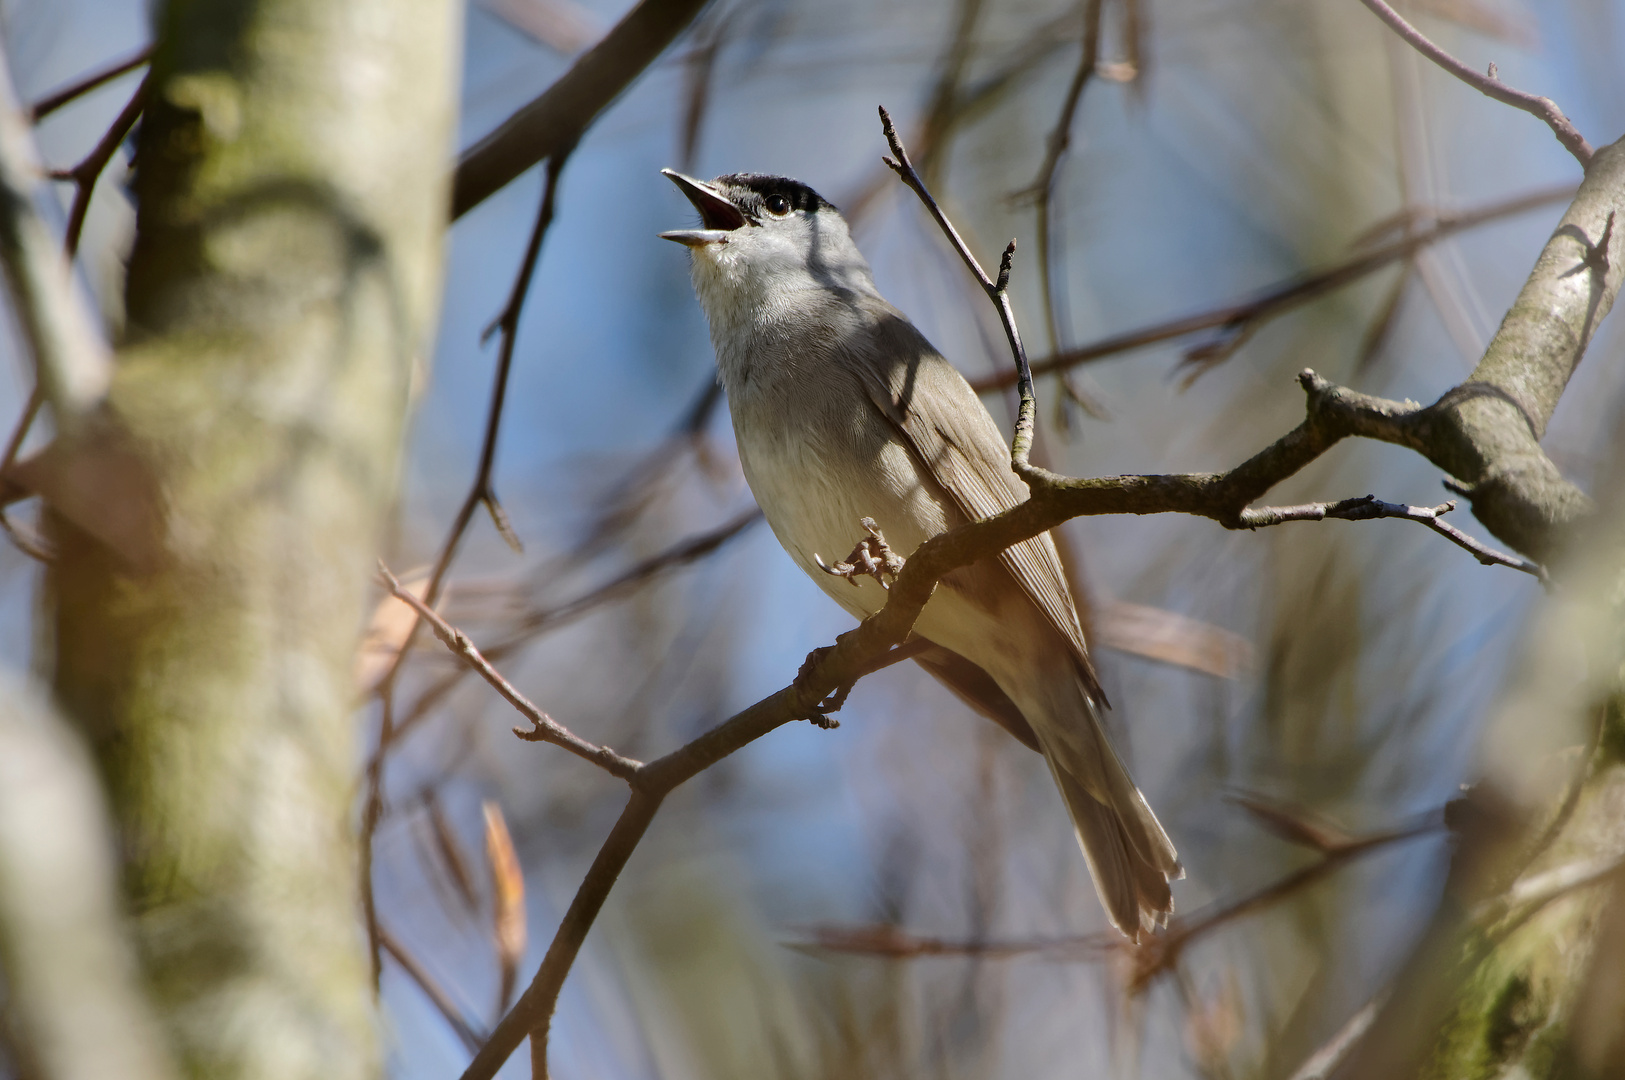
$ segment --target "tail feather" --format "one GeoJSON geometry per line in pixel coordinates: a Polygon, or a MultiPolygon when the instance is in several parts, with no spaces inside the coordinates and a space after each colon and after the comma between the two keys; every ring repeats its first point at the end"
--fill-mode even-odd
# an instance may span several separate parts
{"type": "Polygon", "coordinates": [[[1132,940],[1165,924],[1174,907],[1168,880],[1184,876],[1173,845],[1107,740],[1091,704],[1084,720],[1094,738],[1043,739],[1045,756],[1072,819],[1076,835],[1103,904],[1113,924],[1132,940]],[[1074,760],[1091,748],[1090,760],[1074,760]],[[1097,782],[1086,786],[1081,777],[1092,778],[1097,782]]]}
{"type": "Polygon", "coordinates": [[[1081,784],[1051,761],[1051,769],[1069,811],[1076,836],[1100,898],[1113,926],[1137,942],[1142,931],[1149,932],[1165,924],[1174,907],[1167,875],[1134,851],[1128,833],[1118,812],[1095,799],[1081,784]]]}

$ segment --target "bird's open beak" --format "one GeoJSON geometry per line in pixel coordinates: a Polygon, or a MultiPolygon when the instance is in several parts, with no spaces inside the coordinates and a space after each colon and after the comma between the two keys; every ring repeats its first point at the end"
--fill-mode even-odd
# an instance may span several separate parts
{"type": "Polygon", "coordinates": [[[692,247],[715,243],[726,243],[730,232],[743,226],[747,222],[744,214],[709,183],[692,178],[671,169],[663,169],[661,173],[674,182],[700,213],[704,228],[692,230],[677,230],[660,233],[660,237],[692,247]]]}

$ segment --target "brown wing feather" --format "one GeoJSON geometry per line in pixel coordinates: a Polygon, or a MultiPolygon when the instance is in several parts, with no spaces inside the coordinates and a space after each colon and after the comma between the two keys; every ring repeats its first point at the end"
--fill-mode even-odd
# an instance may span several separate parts
{"type": "MultiPolygon", "coordinates": [[[[875,405],[908,441],[924,465],[970,519],[979,520],[995,515],[1028,499],[1027,489],[1009,466],[1009,449],[993,420],[966,381],[899,312],[882,316],[877,331],[879,353],[890,365],[882,372],[871,358],[854,358],[853,366],[875,405]]],[[[1047,533],[1006,549],[999,559],[1027,595],[1069,641],[1087,690],[1097,701],[1104,702],[1053,540],[1047,533]]]]}

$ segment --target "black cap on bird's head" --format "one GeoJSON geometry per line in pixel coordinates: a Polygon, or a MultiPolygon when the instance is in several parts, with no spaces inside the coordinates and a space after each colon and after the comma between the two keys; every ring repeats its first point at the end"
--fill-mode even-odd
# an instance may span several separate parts
{"type": "Polygon", "coordinates": [[[728,233],[747,226],[756,227],[799,213],[811,213],[837,209],[805,183],[789,178],[762,174],[734,174],[721,176],[712,181],[702,181],[665,168],[662,173],[674,182],[700,213],[703,228],[695,230],[678,230],[659,234],[664,238],[693,247],[714,243],[727,243],[728,233]]]}

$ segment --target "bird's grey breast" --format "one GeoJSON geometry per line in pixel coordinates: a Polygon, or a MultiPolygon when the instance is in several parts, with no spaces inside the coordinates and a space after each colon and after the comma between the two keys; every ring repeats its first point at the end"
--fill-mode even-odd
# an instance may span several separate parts
{"type": "Polygon", "coordinates": [[[721,345],[718,350],[744,473],[775,534],[792,557],[846,607],[857,612],[877,609],[884,595],[878,587],[856,588],[818,572],[815,555],[828,563],[843,558],[863,535],[859,518],[875,517],[894,549],[906,556],[923,540],[950,527],[959,515],[921,466],[914,453],[870,397],[856,365],[882,363],[876,323],[845,305],[822,305],[760,327],[746,355],[724,358],[721,345]]]}

